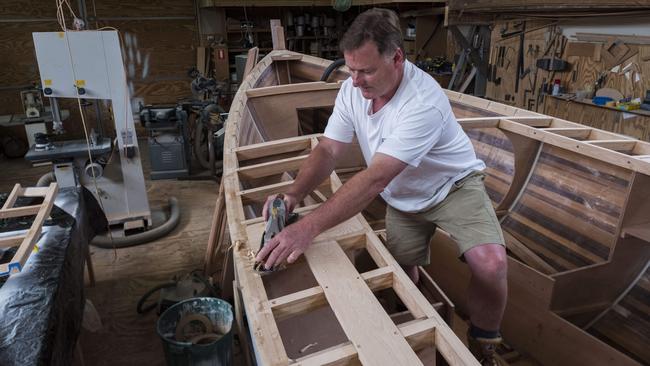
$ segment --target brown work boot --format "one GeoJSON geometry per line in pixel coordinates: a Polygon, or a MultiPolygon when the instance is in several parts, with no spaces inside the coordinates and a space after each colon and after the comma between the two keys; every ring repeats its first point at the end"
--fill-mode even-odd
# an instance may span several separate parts
{"type": "Polygon", "coordinates": [[[475,356],[482,366],[501,366],[502,364],[497,357],[496,349],[502,342],[502,337],[490,338],[476,338],[471,336],[468,330],[467,340],[468,338],[468,347],[471,353],[475,356]]]}

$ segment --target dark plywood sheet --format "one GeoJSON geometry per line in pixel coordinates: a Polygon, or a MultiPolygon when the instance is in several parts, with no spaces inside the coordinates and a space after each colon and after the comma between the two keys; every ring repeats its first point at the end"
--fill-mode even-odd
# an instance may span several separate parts
{"type": "MultiPolygon", "coordinates": [[[[15,19],[38,18],[47,18],[56,19],[56,2],[53,1],[49,2],[45,2],[42,0],[3,0],[0,4],[0,14],[3,19],[15,19]]],[[[72,7],[76,12],[76,1],[70,1],[72,7]]]]}
{"type": "MultiPolygon", "coordinates": [[[[101,19],[103,17],[136,17],[159,16],[179,17],[180,16],[194,16],[195,12],[195,6],[193,0],[141,0],[136,2],[128,0],[93,0],[96,7],[97,16],[101,19]]],[[[92,4],[88,1],[87,8],[88,12],[92,15],[93,9],[92,4]]]]}
{"type": "Polygon", "coordinates": [[[0,80],[2,80],[2,86],[21,86],[28,85],[35,81],[39,81],[39,76],[32,36],[32,32],[58,31],[58,24],[54,21],[47,21],[47,22],[13,23],[0,23],[0,80]]]}

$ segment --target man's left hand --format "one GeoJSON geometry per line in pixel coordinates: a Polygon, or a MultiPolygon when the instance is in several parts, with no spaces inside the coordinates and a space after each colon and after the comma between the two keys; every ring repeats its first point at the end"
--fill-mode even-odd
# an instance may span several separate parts
{"type": "Polygon", "coordinates": [[[298,221],[297,223],[290,225],[286,227],[260,250],[256,257],[256,261],[263,262],[265,269],[270,269],[286,260],[289,263],[294,263],[304,251],[308,248],[315,236],[298,221]]]}

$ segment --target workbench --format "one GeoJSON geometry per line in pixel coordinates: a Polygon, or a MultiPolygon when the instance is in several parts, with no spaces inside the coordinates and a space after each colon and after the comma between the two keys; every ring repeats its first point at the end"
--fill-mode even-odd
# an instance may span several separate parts
{"type": "MultiPolygon", "coordinates": [[[[90,192],[83,188],[67,187],[59,190],[50,217],[43,226],[42,234],[37,244],[38,250],[32,253],[22,271],[9,277],[0,289],[0,365],[71,365],[77,338],[80,332],[85,301],[84,294],[84,265],[89,243],[96,234],[106,228],[106,220],[102,211],[90,192]]],[[[6,198],[6,193],[0,198],[3,202],[6,198]]]]}
{"type": "Polygon", "coordinates": [[[624,111],[611,107],[595,105],[588,99],[571,99],[567,96],[555,96],[547,95],[545,99],[543,113],[552,116],[580,123],[588,126],[605,130],[629,136],[646,141],[650,141],[650,112],[643,110],[624,111]]]}

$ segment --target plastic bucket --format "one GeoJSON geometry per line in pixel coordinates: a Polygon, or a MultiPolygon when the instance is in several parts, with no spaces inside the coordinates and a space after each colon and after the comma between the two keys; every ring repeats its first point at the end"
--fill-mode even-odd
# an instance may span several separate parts
{"type": "Polygon", "coordinates": [[[167,366],[224,366],[232,364],[232,344],[233,340],[232,331],[233,317],[232,306],[225,301],[217,298],[202,297],[189,299],[178,303],[167,309],[159,318],[157,324],[157,332],[162,341],[167,366]],[[204,329],[209,326],[208,322],[211,323],[212,329],[204,329]]]}

